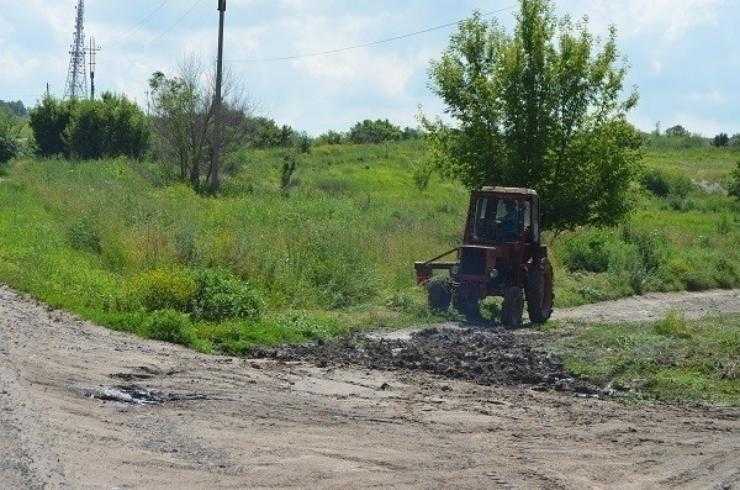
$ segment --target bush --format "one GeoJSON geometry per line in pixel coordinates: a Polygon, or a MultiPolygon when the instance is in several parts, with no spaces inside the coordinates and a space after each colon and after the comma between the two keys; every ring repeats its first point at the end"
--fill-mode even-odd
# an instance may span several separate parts
{"type": "Polygon", "coordinates": [[[434,164],[427,158],[421,158],[412,163],[411,167],[412,179],[415,186],[418,190],[425,190],[428,186],[434,170],[434,164]]]}
{"type": "Polygon", "coordinates": [[[588,229],[576,234],[572,235],[563,241],[560,251],[561,256],[567,268],[572,271],[584,271],[598,273],[607,271],[609,267],[610,255],[610,243],[613,239],[607,231],[599,229],[588,229]]]}
{"type": "Polygon", "coordinates": [[[644,173],[641,179],[642,185],[653,194],[659,197],[674,201],[680,201],[685,200],[690,192],[695,187],[690,178],[683,174],[670,174],[657,169],[651,169],[644,173]]]}
{"type": "Polygon", "coordinates": [[[19,135],[18,127],[12,115],[0,106],[0,166],[1,166],[17,156],[19,149],[17,139],[19,135]]]}
{"type": "Polygon", "coordinates": [[[401,140],[403,135],[402,131],[399,127],[394,125],[387,120],[381,120],[379,119],[374,121],[370,120],[365,120],[356,124],[349,130],[348,138],[351,142],[357,144],[380,143],[388,141],[396,141],[401,140]]]}
{"type": "Polygon", "coordinates": [[[318,144],[337,145],[344,143],[344,137],[341,133],[331,130],[321,135],[317,139],[318,144]]]}
{"type": "Polygon", "coordinates": [[[45,97],[40,105],[34,108],[30,113],[30,124],[39,153],[43,156],[48,157],[63,154],[67,154],[67,150],[64,139],[64,133],[66,128],[70,121],[71,115],[69,102],[59,101],[52,97],[45,97]]]}
{"type": "Polygon", "coordinates": [[[665,318],[655,323],[653,328],[657,334],[668,337],[684,338],[685,339],[691,338],[693,331],[683,316],[679,312],[671,311],[665,316],[665,318]]]}
{"type": "Polygon", "coordinates": [[[740,200],[740,161],[738,161],[736,167],[730,175],[730,181],[728,190],[728,194],[738,200],[740,200]]]}
{"type": "Polygon", "coordinates": [[[297,161],[296,156],[292,153],[286,153],[283,158],[283,163],[281,168],[280,183],[280,187],[283,192],[287,192],[294,183],[294,179],[293,179],[297,166],[297,161]]]}
{"type": "Polygon", "coordinates": [[[31,111],[30,123],[40,154],[47,157],[60,154],[78,157],[82,159],[96,159],[106,157],[125,156],[141,158],[148,147],[150,135],[145,115],[136,104],[121,96],[105,93],[100,100],[90,101],[59,101],[50,97],[45,98],[40,106],[31,111]]]}
{"type": "Polygon", "coordinates": [[[196,273],[195,279],[197,288],[192,306],[193,316],[206,320],[217,321],[227,319],[258,319],[262,314],[265,306],[261,295],[247,283],[240,280],[228,271],[216,269],[204,269],[196,273]]]}
{"type": "Polygon", "coordinates": [[[140,327],[138,333],[147,338],[189,346],[194,345],[196,338],[192,324],[187,314],[170,309],[154,311],[148,318],[146,318],[140,327]]]}
{"type": "Polygon", "coordinates": [[[677,125],[667,128],[664,135],[668,136],[678,137],[685,136],[689,136],[690,132],[680,125],[677,125]]]}
{"type": "Polygon", "coordinates": [[[196,296],[197,286],[194,275],[187,270],[171,269],[156,269],[140,274],[134,278],[129,287],[128,297],[131,301],[149,311],[169,309],[184,312],[189,311],[196,296]]]}
{"type": "Polygon", "coordinates": [[[124,155],[133,158],[141,158],[148,147],[150,134],[147,126],[146,117],[136,104],[129,101],[126,97],[105,93],[101,100],[89,101],[81,101],[71,105],[71,120],[65,131],[65,138],[68,148],[68,153],[83,159],[94,159],[124,155]]]}
{"type": "Polygon", "coordinates": [[[68,236],[71,246],[78,250],[86,251],[98,254],[101,252],[101,241],[94,223],[89,217],[84,217],[70,224],[68,231],[68,236]]]}
{"type": "Polygon", "coordinates": [[[713,138],[712,144],[717,147],[723,147],[728,146],[730,138],[729,137],[726,133],[720,133],[713,138]]]}
{"type": "Polygon", "coordinates": [[[299,134],[295,138],[295,142],[294,144],[297,150],[301,154],[309,154],[311,150],[312,142],[311,138],[304,132],[299,134]]]}

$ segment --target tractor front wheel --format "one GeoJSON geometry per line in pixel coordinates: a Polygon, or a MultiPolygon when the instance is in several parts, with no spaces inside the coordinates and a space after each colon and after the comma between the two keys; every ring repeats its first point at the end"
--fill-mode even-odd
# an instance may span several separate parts
{"type": "Polygon", "coordinates": [[[514,286],[506,288],[504,292],[504,298],[502,307],[501,320],[503,325],[507,327],[514,328],[521,326],[522,324],[524,301],[522,289],[514,286]]]}
{"type": "Polygon", "coordinates": [[[456,310],[465,317],[466,320],[470,322],[476,322],[480,320],[480,310],[479,299],[461,294],[457,291],[453,296],[453,305],[456,310]]]}
{"type": "Polygon", "coordinates": [[[450,305],[452,297],[452,289],[450,279],[446,277],[438,277],[432,279],[427,283],[428,305],[431,310],[437,312],[446,312],[450,305]]]}
{"type": "Polygon", "coordinates": [[[529,318],[532,323],[544,323],[549,319],[552,313],[553,305],[553,274],[552,267],[548,259],[544,258],[539,263],[534,264],[528,274],[526,293],[529,318]]]}

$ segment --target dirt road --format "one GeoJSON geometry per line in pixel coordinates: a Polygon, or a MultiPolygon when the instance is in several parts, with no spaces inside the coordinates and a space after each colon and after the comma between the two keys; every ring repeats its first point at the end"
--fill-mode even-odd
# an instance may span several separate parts
{"type": "MultiPolygon", "coordinates": [[[[383,485],[403,487],[652,487],[657,485],[724,489],[738,484],[739,425],[737,409],[650,406],[635,408],[614,401],[535,391],[527,387],[484,386],[420,373],[321,368],[308,364],[250,360],[201,355],[178,347],[113,332],[47,309],[0,286],[0,488],[73,487],[349,487],[383,485]]],[[[690,315],[717,303],[725,310],[740,309],[737,291],[707,293],[704,300],[681,301],[690,315]]]]}

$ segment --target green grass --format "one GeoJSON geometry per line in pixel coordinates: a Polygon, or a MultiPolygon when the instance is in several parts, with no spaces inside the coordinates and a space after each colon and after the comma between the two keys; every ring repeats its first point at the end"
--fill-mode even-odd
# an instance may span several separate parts
{"type": "MultiPolygon", "coordinates": [[[[225,183],[224,194],[218,198],[201,197],[182,184],[169,184],[153,164],[121,160],[86,162],[22,159],[14,162],[0,186],[0,280],[52,304],[112,327],[145,335],[158,329],[150,323],[156,312],[127,300],[126,294],[147,272],[176,268],[192,274],[205,269],[225,269],[256,291],[265,300],[265,312],[260,318],[213,321],[192,318],[179,340],[198,349],[240,353],[252,346],[328,337],[357,328],[393,327],[429,320],[423,292],[413,284],[413,261],[435,256],[459,243],[469,194],[458,184],[433,176],[428,188],[420,192],[414,185],[413,166],[425,152],[420,140],[395,144],[321,146],[300,157],[293,185],[287,193],[280,189],[281,151],[241,151],[226,162],[242,169],[225,183]]],[[[550,240],[556,274],[556,304],[563,307],[649,291],[737,287],[740,280],[738,205],[727,196],[694,190],[680,199],[659,198],[644,191],[636,192],[637,210],[623,226],[607,230],[581,229],[550,240]],[[588,266],[589,254],[601,254],[599,267],[588,266]],[[597,245],[591,246],[591,235],[597,236],[597,245]]],[[[723,181],[740,152],[704,147],[676,153],[647,153],[647,165],[723,181]]]]}
{"type": "Polygon", "coordinates": [[[634,398],[667,401],[685,401],[740,406],[740,382],[737,378],[740,355],[740,314],[689,321],[672,312],[663,320],[653,323],[590,326],[569,328],[571,334],[558,341],[552,349],[564,358],[566,369],[601,386],[610,386],[620,391],[628,393],[634,398]]]}

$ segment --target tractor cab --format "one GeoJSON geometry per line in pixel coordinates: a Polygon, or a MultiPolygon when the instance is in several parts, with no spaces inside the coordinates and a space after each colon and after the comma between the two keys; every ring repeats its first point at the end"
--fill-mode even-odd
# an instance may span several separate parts
{"type": "Polygon", "coordinates": [[[499,187],[486,187],[472,194],[464,239],[464,244],[485,245],[493,245],[539,243],[539,203],[537,193],[531,189],[499,187]]]}
{"type": "Polygon", "coordinates": [[[479,318],[479,302],[487,296],[502,296],[504,300],[502,308],[502,323],[512,326],[521,325],[525,293],[531,322],[542,322],[548,319],[552,310],[552,270],[547,255],[547,248],[540,245],[540,216],[539,197],[533,189],[504,187],[485,187],[471,194],[468,215],[463,236],[462,245],[428,261],[416,263],[417,283],[427,285],[430,307],[437,310],[446,310],[451,302],[457,310],[471,320],[479,318]],[[437,260],[453,253],[457,253],[457,261],[441,262],[437,260]],[[448,271],[448,276],[434,276],[434,271],[448,271]]]}

